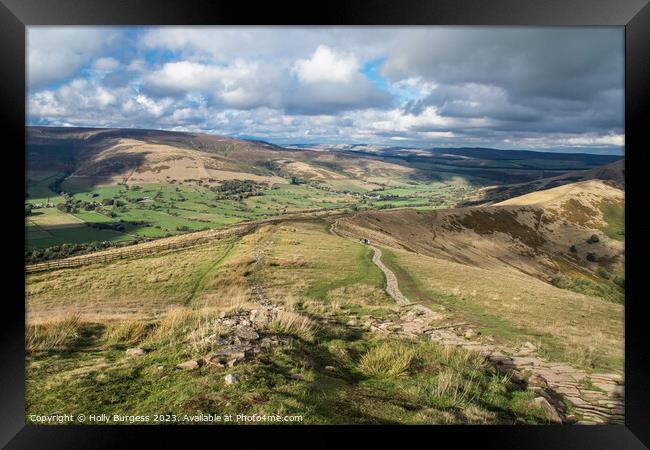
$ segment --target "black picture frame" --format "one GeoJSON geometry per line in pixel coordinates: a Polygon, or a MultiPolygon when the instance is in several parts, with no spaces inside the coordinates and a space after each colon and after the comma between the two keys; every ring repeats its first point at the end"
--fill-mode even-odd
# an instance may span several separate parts
{"type": "MultiPolygon", "coordinates": [[[[17,262],[23,260],[24,241],[14,236],[24,236],[24,190],[24,167],[25,121],[25,27],[32,25],[394,25],[621,26],[625,27],[626,53],[625,95],[626,177],[626,286],[625,327],[626,425],[507,427],[495,426],[417,427],[401,430],[390,427],[302,427],[290,429],[293,436],[302,435],[315,442],[320,437],[333,440],[335,431],[360,432],[376,438],[391,435],[416,445],[415,435],[434,446],[450,438],[454,446],[472,440],[483,448],[646,448],[650,443],[650,375],[647,350],[644,280],[650,228],[644,216],[645,193],[650,193],[643,181],[649,149],[644,139],[650,95],[648,88],[650,65],[650,7],[647,0],[551,0],[543,2],[528,0],[455,1],[375,0],[348,2],[341,0],[314,3],[228,2],[217,0],[83,0],[0,0],[0,43],[1,55],[0,84],[3,137],[2,143],[5,183],[6,229],[5,248],[5,284],[1,334],[2,359],[0,364],[2,397],[0,412],[0,443],[7,448],[88,448],[127,446],[136,434],[144,434],[151,447],[154,441],[169,442],[171,435],[200,434],[216,443],[243,431],[250,436],[252,428],[226,427],[199,427],[47,426],[25,425],[24,310],[24,267],[17,262]]],[[[267,445],[287,429],[280,427],[255,427],[254,434],[269,434],[267,445]]]]}

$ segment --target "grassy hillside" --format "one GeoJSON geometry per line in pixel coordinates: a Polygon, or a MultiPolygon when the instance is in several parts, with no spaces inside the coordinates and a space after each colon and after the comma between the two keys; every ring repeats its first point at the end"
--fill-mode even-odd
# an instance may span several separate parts
{"type": "Polygon", "coordinates": [[[589,370],[607,370],[622,371],[624,347],[623,335],[624,311],[623,306],[603,301],[599,297],[583,295],[560,289],[521,273],[489,270],[441,260],[396,249],[384,249],[385,261],[398,276],[400,287],[407,296],[442,310],[446,323],[467,321],[479,327],[482,333],[516,346],[528,341],[536,345],[545,356],[552,360],[567,362],[589,370]]]}
{"type": "Polygon", "coordinates": [[[562,394],[550,385],[584,368],[598,385],[585,378],[581,399],[593,395],[594,389],[612,389],[610,415],[621,421],[618,380],[623,369],[624,255],[624,195],[616,167],[597,167],[609,158],[579,155],[509,153],[487,149],[378,150],[283,148],[266,143],[199,134],[137,130],[29,128],[26,213],[27,261],[33,263],[73,256],[65,269],[31,265],[26,280],[27,415],[57,412],[150,415],[149,423],[196,423],[200,414],[302,416],[301,423],[416,424],[537,424],[566,419],[574,412],[570,404],[553,410],[562,394]],[[524,361],[532,352],[559,369],[547,373],[548,382],[527,370],[513,374],[493,360],[485,345],[524,361]],[[459,208],[458,203],[499,199],[485,195],[487,186],[518,183],[498,192],[527,192],[490,206],[459,208]],[[404,298],[397,304],[392,270],[404,298]],[[241,222],[257,220],[254,224],[218,230],[241,222]]]}
{"type": "Polygon", "coordinates": [[[623,284],[624,251],[623,210],[623,191],[599,181],[588,181],[558,187],[517,197],[490,207],[448,209],[436,211],[419,211],[411,209],[388,211],[366,211],[347,216],[339,221],[340,228],[353,236],[367,238],[381,245],[501,273],[518,272],[548,283],[559,277],[577,281],[556,284],[618,303],[623,303],[623,284]]]}
{"type": "Polygon", "coordinates": [[[243,237],[158,256],[28,276],[28,304],[27,415],[65,408],[72,413],[100,410],[105,413],[136,414],[224,414],[228,413],[302,415],[305,423],[547,423],[546,413],[532,402],[534,395],[498,373],[478,355],[418,340],[401,342],[379,338],[364,327],[347,325],[351,317],[392,317],[399,311],[384,292],[381,272],[371,263],[366,246],[332,234],[326,221],[307,221],[267,226],[243,237]],[[190,372],[174,368],[177,364],[220,348],[204,341],[213,332],[212,324],[226,324],[221,313],[234,314],[259,308],[260,296],[294,313],[280,313],[280,317],[298,315],[303,322],[269,322],[260,329],[262,338],[279,342],[231,368],[204,366],[190,372]],[[137,346],[146,349],[145,357],[127,356],[124,349],[137,346]],[[223,382],[225,373],[239,374],[241,382],[230,386],[223,382]]]}
{"type": "MultiPolygon", "coordinates": [[[[185,416],[241,414],[247,415],[300,416],[304,424],[387,424],[520,423],[541,424],[549,422],[544,412],[532,402],[533,393],[522,390],[487,366],[482,359],[461,350],[446,349],[431,343],[402,343],[378,341],[359,335],[342,334],[338,326],[325,326],[319,329],[316,342],[311,343],[290,335],[279,335],[287,343],[231,370],[203,367],[191,372],[174,369],[176,363],[192,354],[182,327],[168,328],[171,320],[182,321],[192,328],[197,321],[217,316],[215,311],[183,312],[177,311],[151,326],[147,334],[131,341],[149,349],[147,355],[137,358],[125,356],[123,342],[111,340],[109,332],[103,325],[84,323],[79,324],[79,338],[66,352],[48,356],[42,353],[32,353],[27,360],[27,414],[40,414],[63,408],[74,415],[100,409],[104,414],[149,415],[152,423],[193,423],[185,416]],[[226,372],[238,374],[242,381],[235,385],[225,385],[224,376],[226,372]]],[[[243,418],[233,417],[233,423],[245,423],[243,418]]]]}
{"type": "Polygon", "coordinates": [[[602,182],[586,181],[516,197],[491,207],[443,210],[434,212],[409,210],[360,212],[337,220],[337,228],[348,235],[368,239],[375,245],[381,246],[385,262],[397,276],[401,288],[406,296],[432,306],[441,313],[441,324],[466,321],[481,328],[483,334],[517,347],[527,341],[532,343],[548,358],[572,363],[589,370],[623,370],[624,245],[623,191],[602,182]]]}

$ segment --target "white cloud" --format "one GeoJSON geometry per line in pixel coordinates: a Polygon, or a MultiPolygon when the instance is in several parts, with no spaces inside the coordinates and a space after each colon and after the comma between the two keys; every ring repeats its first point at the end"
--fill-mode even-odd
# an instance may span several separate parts
{"type": "Polygon", "coordinates": [[[257,63],[237,59],[228,65],[207,64],[189,61],[182,61],[167,63],[160,69],[153,72],[146,77],[146,89],[157,95],[181,95],[198,92],[205,94],[214,101],[228,107],[245,109],[264,106],[281,107],[281,97],[284,90],[285,79],[279,69],[267,66],[263,67],[257,63]]]}
{"type": "Polygon", "coordinates": [[[165,98],[157,100],[153,99],[142,94],[138,94],[134,98],[130,98],[122,107],[123,111],[127,113],[142,112],[146,113],[146,114],[155,118],[161,117],[173,104],[173,100],[169,98],[165,98]]]}
{"type": "Polygon", "coordinates": [[[92,83],[85,79],[77,78],[59,88],[57,91],[48,90],[42,91],[36,93],[29,98],[28,107],[28,111],[31,116],[52,117],[60,117],[88,110],[101,111],[107,107],[115,104],[117,99],[115,95],[107,89],[99,85],[92,83]]]}
{"type": "MultiPolygon", "coordinates": [[[[162,67],[146,76],[144,90],[154,96],[181,96],[191,93],[204,93],[213,103],[227,108],[246,109],[265,107],[302,114],[334,114],[341,110],[372,107],[389,101],[389,94],[379,91],[360,73],[338,66],[332,74],[314,76],[314,65],[306,68],[304,83],[300,83],[290,76],[291,67],[286,66],[236,59],[229,64],[204,63],[191,61],[181,61],[165,63],[162,67]]],[[[317,64],[323,63],[320,55],[313,59],[317,64]]]]}
{"type": "Polygon", "coordinates": [[[76,27],[49,27],[31,26],[27,28],[28,68],[28,81],[30,86],[39,86],[63,80],[72,75],[91,60],[98,51],[113,41],[117,37],[114,31],[100,28],[76,27]]]}
{"type": "Polygon", "coordinates": [[[111,57],[101,57],[94,61],[92,67],[97,70],[106,71],[112,71],[120,67],[120,63],[115,59],[111,57]]]}
{"type": "Polygon", "coordinates": [[[298,59],[309,58],[320,44],[340,52],[347,53],[353,52],[361,60],[376,58],[383,54],[389,41],[396,40],[401,32],[397,29],[357,27],[278,27],[267,26],[263,27],[159,27],[147,29],[138,43],[144,49],[163,49],[179,53],[182,59],[194,58],[201,59],[208,57],[220,62],[227,62],[238,58],[285,63],[291,63],[298,59]]]}
{"type": "Polygon", "coordinates": [[[328,47],[324,45],[320,45],[315,51],[310,59],[299,59],[294,65],[292,70],[297,76],[300,82],[304,84],[310,84],[327,82],[342,83],[350,82],[357,73],[359,69],[359,63],[355,56],[351,54],[338,54],[328,47]]]}
{"type": "Polygon", "coordinates": [[[222,72],[221,68],[187,61],[165,63],[162,68],[153,72],[147,76],[147,81],[153,86],[172,92],[179,92],[197,90],[210,90],[215,88],[222,72]]]}
{"type": "Polygon", "coordinates": [[[100,126],[129,126],[210,132],[231,135],[251,135],[278,142],[324,141],[385,143],[395,141],[409,145],[470,145],[530,148],[561,146],[592,147],[623,147],[623,86],[618,80],[621,54],[604,30],[596,32],[596,44],[590,44],[590,32],[573,40],[567,38],[583,32],[576,30],[552,39],[546,30],[530,31],[510,29],[503,37],[498,30],[476,30],[466,35],[463,30],[442,28],[266,27],[155,27],[132,31],[101,28],[30,27],[28,32],[29,122],[57,125],[100,126]],[[372,75],[366,75],[364,68],[370,66],[372,75]]]}
{"type": "Polygon", "coordinates": [[[49,118],[62,116],[68,112],[64,105],[60,105],[53,91],[42,91],[30,96],[27,106],[29,114],[36,117],[49,117],[49,118]]]}
{"type": "Polygon", "coordinates": [[[146,67],[146,63],[144,59],[135,59],[130,62],[126,68],[129,71],[136,72],[140,72],[144,71],[146,67]]]}
{"type": "Polygon", "coordinates": [[[561,142],[567,145],[574,145],[579,146],[583,145],[592,146],[625,146],[625,139],[624,135],[620,135],[610,134],[612,135],[598,136],[589,135],[585,136],[580,136],[566,139],[561,142]]]}

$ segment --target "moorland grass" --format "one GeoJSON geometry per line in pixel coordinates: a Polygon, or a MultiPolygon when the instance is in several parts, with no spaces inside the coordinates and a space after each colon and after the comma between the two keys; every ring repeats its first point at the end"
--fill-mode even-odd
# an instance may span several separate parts
{"type": "Polygon", "coordinates": [[[358,366],[359,371],[367,377],[380,379],[385,378],[394,378],[406,375],[412,364],[415,357],[415,353],[413,347],[401,342],[384,342],[367,351],[362,357],[358,366]]]}
{"type": "Polygon", "coordinates": [[[37,324],[30,324],[27,326],[26,333],[25,347],[28,352],[47,351],[64,351],[72,349],[80,336],[81,329],[83,325],[81,318],[77,315],[72,314],[43,323],[37,324]]]}
{"type": "Polygon", "coordinates": [[[600,208],[603,215],[603,219],[606,223],[606,225],[602,230],[609,238],[621,241],[625,241],[625,211],[623,203],[606,202],[600,205],[600,208]]]}
{"type": "MultiPolygon", "coordinates": [[[[81,267],[77,269],[50,271],[27,275],[26,303],[28,315],[34,318],[50,315],[60,310],[67,310],[71,308],[85,316],[98,317],[104,320],[112,316],[153,317],[171,307],[187,304],[188,300],[201,301],[210,271],[220,271],[219,262],[230,250],[238,238],[231,238],[177,251],[81,267]]],[[[223,289],[223,296],[228,293],[223,289]]]]}
{"type": "MultiPolygon", "coordinates": [[[[400,344],[377,341],[369,334],[351,335],[342,340],[330,324],[323,324],[316,340],[307,340],[283,333],[289,343],[271,349],[230,369],[220,369],[204,366],[190,372],[174,369],[175,365],[187,359],[201,356],[212,349],[192,347],[196,337],[215,332],[208,326],[213,323],[219,308],[179,308],[169,312],[158,321],[145,325],[153,327],[141,345],[147,349],[146,356],[128,357],[121,346],[105,345],[116,336],[141,336],[135,324],[119,325],[127,331],[118,331],[108,323],[103,334],[82,350],[65,357],[58,353],[32,353],[27,360],[27,402],[26,417],[63,408],[73,415],[89,412],[132,415],[174,414],[180,420],[185,416],[209,412],[218,415],[245,413],[249,415],[303,415],[302,423],[312,424],[479,423],[546,423],[548,418],[532,404],[533,393],[522,390],[487,366],[477,354],[446,348],[430,342],[413,341],[400,344]],[[224,373],[237,373],[242,378],[239,384],[229,386],[224,383],[224,373]]],[[[270,327],[265,333],[274,333],[270,327]]]]}
{"type": "Polygon", "coordinates": [[[400,289],[409,299],[427,304],[436,309],[443,307],[448,320],[466,321],[478,327],[482,333],[516,346],[528,341],[536,344],[543,355],[552,360],[572,363],[588,370],[604,370],[623,371],[623,315],[622,305],[604,301],[598,298],[569,293],[529,277],[521,278],[506,274],[496,277],[488,271],[414,254],[399,250],[382,248],[382,260],[397,276],[400,289]],[[504,277],[510,281],[503,282],[504,277]]]}
{"type": "MultiPolygon", "coordinates": [[[[74,352],[30,352],[27,361],[27,415],[62,410],[74,413],[99,412],[109,414],[196,414],[209,411],[213,414],[301,414],[305,423],[322,424],[547,423],[547,417],[531,402],[535,394],[522,390],[492,369],[478,354],[420,341],[389,342],[357,327],[345,326],[350,315],[395,318],[399,310],[383,291],[384,278],[358,268],[361,244],[331,234],[323,220],[264,226],[242,238],[144,258],[62,271],[29,275],[28,306],[43,319],[54,309],[74,306],[93,314],[83,319],[96,321],[99,332],[80,346],[72,341],[66,347],[74,352]],[[201,357],[219,347],[209,336],[223,334],[216,321],[223,310],[251,308],[249,287],[262,286],[264,295],[287,310],[259,334],[281,337],[284,342],[230,369],[217,369],[204,366],[190,372],[174,369],[182,361],[201,357]],[[328,280],[323,299],[305,296],[318,280],[328,280]],[[140,346],[148,351],[143,357],[129,357],[124,352],[129,346],[140,346]],[[226,372],[241,375],[241,383],[229,387],[223,380],[226,372]],[[366,274],[347,285],[338,283],[358,271],[366,274]],[[112,316],[119,310],[125,315],[119,321],[112,316]],[[183,303],[193,291],[192,302],[183,303]]],[[[403,254],[394,256],[400,267],[408,267],[413,283],[433,306],[445,305],[450,313],[476,320],[482,331],[513,342],[525,339],[538,344],[540,334],[512,321],[507,310],[503,318],[459,296],[438,293],[422,281],[421,271],[403,263],[403,254]]],[[[560,348],[555,337],[543,336],[542,350],[560,348]]],[[[601,348],[594,347],[588,361],[608,356],[601,348]]],[[[397,270],[401,289],[409,289],[397,270]]],[[[609,342],[601,329],[602,344],[609,342]]],[[[575,350],[585,351],[584,341],[575,350]]]]}
{"type": "Polygon", "coordinates": [[[596,281],[590,278],[584,277],[574,277],[563,275],[557,277],[552,280],[553,285],[562,289],[566,289],[589,296],[598,297],[613,303],[624,304],[625,298],[625,294],[623,289],[612,281],[600,276],[604,279],[596,281]]]}
{"type": "Polygon", "coordinates": [[[136,346],[145,340],[152,331],[152,324],[143,321],[128,319],[121,321],[117,321],[107,324],[106,330],[104,334],[106,343],[106,345],[119,347],[136,346]]]}
{"type": "Polygon", "coordinates": [[[290,335],[308,341],[312,341],[318,328],[317,323],[306,316],[289,311],[280,311],[272,321],[267,326],[268,330],[274,333],[284,335],[290,335]]]}

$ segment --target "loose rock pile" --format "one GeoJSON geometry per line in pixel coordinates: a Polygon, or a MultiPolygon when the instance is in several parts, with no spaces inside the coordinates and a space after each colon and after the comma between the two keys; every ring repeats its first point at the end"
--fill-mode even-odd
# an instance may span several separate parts
{"type": "Polygon", "coordinates": [[[431,324],[432,321],[442,319],[442,315],[420,305],[415,304],[405,307],[405,313],[395,320],[381,319],[368,315],[361,316],[360,318],[355,316],[349,316],[347,323],[348,326],[359,327],[378,333],[389,335],[393,334],[410,337],[414,337],[432,333],[435,328],[431,324]]]}
{"type": "Polygon", "coordinates": [[[285,344],[286,340],[282,338],[265,332],[267,326],[275,317],[280,309],[269,305],[263,305],[256,309],[240,309],[223,312],[214,324],[214,328],[222,331],[203,338],[204,343],[213,344],[219,348],[209,353],[202,358],[189,360],[177,365],[177,369],[193,370],[203,366],[218,368],[230,368],[261,353],[265,349],[285,344]]]}

